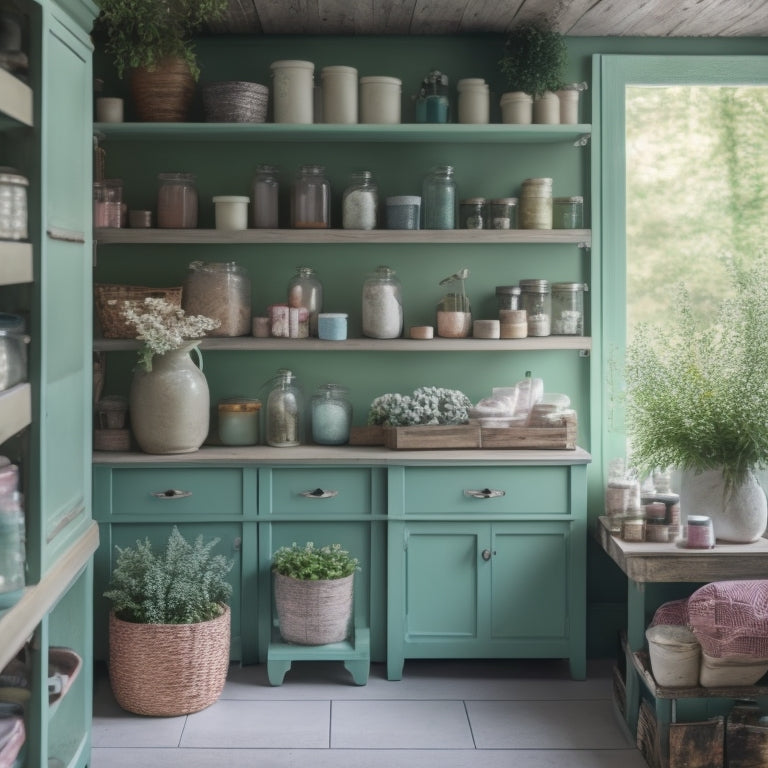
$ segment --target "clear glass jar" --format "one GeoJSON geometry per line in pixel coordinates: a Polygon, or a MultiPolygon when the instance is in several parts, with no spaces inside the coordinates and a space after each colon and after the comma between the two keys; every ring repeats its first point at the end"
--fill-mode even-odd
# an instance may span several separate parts
{"type": "Polygon", "coordinates": [[[553,198],[553,229],[581,229],[583,225],[583,196],[572,196],[570,197],[561,197],[553,198]]]}
{"type": "Polygon", "coordinates": [[[298,266],[295,274],[288,283],[288,304],[290,308],[304,308],[308,311],[309,335],[314,337],[318,336],[318,314],[322,311],[323,299],[323,286],[316,273],[312,267],[298,266]]]}
{"type": "Polygon", "coordinates": [[[521,291],[520,286],[497,286],[495,292],[498,310],[516,310],[520,308],[520,297],[521,291]]]}
{"type": "Polygon", "coordinates": [[[580,283],[559,282],[552,285],[552,335],[584,335],[584,293],[587,288],[586,284],[580,283]]]}
{"type": "Polygon", "coordinates": [[[370,171],[359,171],[351,175],[349,185],[344,191],[342,205],[342,225],[344,229],[371,230],[377,228],[378,189],[370,171]]]}
{"type": "Polygon", "coordinates": [[[486,198],[478,197],[461,200],[460,205],[459,225],[461,229],[482,229],[486,227],[487,217],[487,209],[486,198]]]}
{"type": "Polygon", "coordinates": [[[364,282],[362,296],[362,332],[365,337],[384,339],[397,338],[402,334],[403,324],[403,317],[401,291],[401,285],[393,270],[386,266],[379,266],[374,274],[370,275],[364,282]]]}
{"type": "Polygon", "coordinates": [[[331,193],[330,184],[325,175],[325,167],[318,165],[306,165],[301,167],[292,189],[291,202],[291,224],[293,228],[323,229],[330,227],[330,197],[331,193]]]}
{"type": "Polygon", "coordinates": [[[278,168],[270,165],[257,165],[252,185],[252,227],[257,228],[278,228],[279,224],[278,213],[278,205],[279,183],[277,178],[278,168]]]}
{"type": "Polygon", "coordinates": [[[243,397],[234,397],[220,400],[217,407],[218,417],[218,433],[220,441],[223,445],[237,446],[254,445],[259,444],[260,434],[260,421],[261,403],[258,399],[243,397]]]}
{"type": "Polygon", "coordinates": [[[11,168],[3,167],[0,170],[0,239],[15,240],[22,240],[28,238],[28,212],[27,195],[28,179],[11,168]]]}
{"type": "Polygon", "coordinates": [[[348,442],[352,417],[352,406],[348,397],[348,390],[336,384],[325,384],[319,386],[311,402],[312,437],[314,442],[321,445],[340,445],[348,442]]]}
{"type": "Polygon", "coordinates": [[[106,179],[93,183],[93,227],[120,228],[122,223],[122,202],[123,184],[121,179],[106,179]]]}
{"type": "Polygon", "coordinates": [[[271,383],[271,390],[267,398],[266,413],[266,441],[268,445],[275,447],[293,447],[301,444],[302,430],[303,398],[300,387],[293,372],[286,369],[281,369],[271,383]]]}
{"type": "Polygon", "coordinates": [[[453,167],[448,165],[441,165],[432,169],[423,182],[422,208],[423,228],[428,229],[450,230],[455,228],[455,216],[456,186],[453,167]]]}
{"type": "Polygon", "coordinates": [[[447,123],[451,121],[451,108],[448,89],[449,80],[447,75],[436,70],[429,73],[423,80],[416,102],[416,123],[447,123]]]}
{"type": "Polygon", "coordinates": [[[521,296],[521,308],[527,310],[528,336],[549,336],[551,332],[552,299],[550,283],[546,280],[536,279],[520,280],[521,296]]]}
{"type": "Polygon", "coordinates": [[[198,194],[196,186],[196,175],[189,173],[160,173],[158,178],[157,224],[159,228],[196,228],[198,223],[198,194]]]}
{"type": "Polygon", "coordinates": [[[552,178],[529,178],[522,183],[519,204],[519,225],[521,229],[552,229],[553,221],[552,196],[552,178]]]}
{"type": "Polygon", "coordinates": [[[0,497],[0,611],[11,607],[22,597],[25,584],[25,525],[22,494],[14,491],[0,497]]]}
{"type": "Polygon", "coordinates": [[[220,321],[220,327],[207,332],[207,336],[219,336],[223,337],[249,335],[251,331],[251,284],[246,269],[233,262],[218,262],[206,263],[199,261],[194,261],[189,264],[189,270],[183,283],[182,296],[182,307],[188,315],[203,315],[220,321]]]}
{"type": "Polygon", "coordinates": [[[488,229],[516,229],[518,225],[518,199],[514,197],[498,198],[490,200],[489,207],[489,213],[486,225],[488,229]]]}

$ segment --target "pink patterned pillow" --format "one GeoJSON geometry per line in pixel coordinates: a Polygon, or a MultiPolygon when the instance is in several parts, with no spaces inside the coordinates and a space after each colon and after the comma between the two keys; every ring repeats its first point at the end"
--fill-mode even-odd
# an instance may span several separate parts
{"type": "Polygon", "coordinates": [[[688,623],[688,598],[683,598],[664,603],[656,610],[650,626],[665,625],[686,626],[688,623]]]}
{"type": "Polygon", "coordinates": [[[688,600],[688,623],[706,655],[716,658],[727,657],[743,657],[768,659],[768,580],[747,580],[713,582],[695,591],[688,600]]]}

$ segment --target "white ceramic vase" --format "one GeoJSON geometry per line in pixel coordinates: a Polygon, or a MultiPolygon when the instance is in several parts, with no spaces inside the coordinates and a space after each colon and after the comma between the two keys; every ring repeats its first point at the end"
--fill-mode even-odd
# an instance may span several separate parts
{"type": "Polygon", "coordinates": [[[137,368],[132,379],[129,398],[129,406],[132,429],[136,440],[142,451],[153,454],[170,454],[194,452],[202,445],[208,433],[210,398],[207,381],[201,369],[196,366],[189,354],[195,345],[192,344],[152,357],[152,371],[137,368]]]}
{"type": "Polygon", "coordinates": [[[742,484],[730,490],[726,488],[721,469],[700,472],[686,471],[682,472],[680,494],[681,514],[684,523],[687,515],[706,515],[711,517],[716,540],[733,543],[749,543],[758,540],[765,532],[768,521],[768,505],[765,494],[753,473],[750,473],[742,484]]]}
{"type": "Polygon", "coordinates": [[[533,120],[532,112],[533,108],[533,99],[531,95],[520,91],[504,93],[501,98],[500,103],[502,114],[502,122],[506,124],[531,124],[533,120]]]}
{"type": "Polygon", "coordinates": [[[534,124],[560,124],[560,101],[556,93],[550,91],[546,91],[533,99],[532,112],[534,124]]]}

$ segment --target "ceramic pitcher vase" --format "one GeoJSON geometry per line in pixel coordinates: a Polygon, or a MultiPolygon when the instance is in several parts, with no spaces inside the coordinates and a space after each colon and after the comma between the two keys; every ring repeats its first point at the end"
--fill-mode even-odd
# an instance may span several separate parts
{"type": "Polygon", "coordinates": [[[195,364],[190,355],[191,349],[195,349],[202,365],[202,358],[193,343],[152,358],[152,371],[136,368],[131,384],[129,402],[132,429],[136,440],[142,451],[153,454],[169,454],[195,452],[202,444],[208,434],[210,398],[207,381],[201,369],[195,364]]]}

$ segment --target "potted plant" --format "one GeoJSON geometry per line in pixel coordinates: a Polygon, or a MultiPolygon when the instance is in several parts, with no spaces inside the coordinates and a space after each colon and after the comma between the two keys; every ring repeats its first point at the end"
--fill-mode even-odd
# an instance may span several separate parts
{"type": "Polygon", "coordinates": [[[352,622],[353,590],[354,575],[359,569],[359,561],[338,544],[316,547],[313,542],[308,542],[303,546],[294,543],[289,547],[281,547],[273,554],[272,567],[274,582],[275,603],[281,635],[286,642],[304,645],[320,645],[344,641],[349,634],[352,622]]]}
{"type": "Polygon", "coordinates": [[[154,552],[148,539],[136,541],[135,548],[117,548],[118,555],[105,596],[112,601],[109,623],[109,676],[115,698],[121,707],[137,714],[159,716],[176,716],[201,710],[218,700],[225,682],[229,663],[230,610],[227,604],[233,588],[225,578],[234,563],[222,555],[211,554],[219,539],[203,542],[202,535],[190,544],[174,525],[163,553],[154,552]]]}
{"type": "Polygon", "coordinates": [[[563,74],[567,59],[567,48],[563,36],[557,31],[532,24],[525,24],[511,30],[505,42],[505,54],[498,63],[511,91],[502,95],[501,102],[503,121],[507,123],[560,123],[559,102],[556,92],[563,86],[563,74]]]}
{"type": "Polygon", "coordinates": [[[95,0],[100,12],[94,26],[94,36],[102,42],[104,51],[112,57],[118,77],[122,78],[129,72],[132,95],[140,121],[183,121],[186,117],[194,92],[194,84],[200,73],[192,37],[207,23],[220,19],[228,9],[228,0],[95,0]]]}
{"type": "Polygon", "coordinates": [[[756,541],[766,529],[766,498],[753,473],[768,464],[768,257],[762,256],[748,266],[736,259],[728,262],[732,292],[728,292],[711,324],[703,327],[694,320],[690,295],[684,285],[680,285],[674,313],[658,325],[641,324],[627,348],[625,377],[627,426],[632,464],[645,475],[657,468],[673,467],[682,470],[681,513],[710,514],[716,538],[736,542],[756,541]]]}

